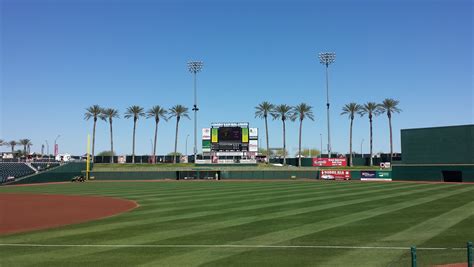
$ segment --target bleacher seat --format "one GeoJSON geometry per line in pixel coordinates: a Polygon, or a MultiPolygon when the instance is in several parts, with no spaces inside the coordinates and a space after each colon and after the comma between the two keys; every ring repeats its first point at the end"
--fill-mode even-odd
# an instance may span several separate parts
{"type": "Polygon", "coordinates": [[[39,171],[43,171],[47,169],[59,166],[59,163],[57,162],[34,162],[30,164],[39,171]]]}
{"type": "Polygon", "coordinates": [[[0,163],[0,183],[4,183],[7,182],[8,177],[12,177],[17,178],[29,175],[35,173],[35,171],[29,167],[26,163],[17,163],[4,162],[0,163]]]}

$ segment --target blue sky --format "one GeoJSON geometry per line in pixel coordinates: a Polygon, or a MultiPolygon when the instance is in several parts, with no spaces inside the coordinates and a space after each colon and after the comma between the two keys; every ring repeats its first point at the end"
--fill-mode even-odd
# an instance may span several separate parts
{"type": "MultiPolygon", "coordinates": [[[[51,150],[55,137],[59,134],[60,152],[79,154],[85,152],[87,134],[92,132],[92,122],[82,120],[85,107],[95,104],[119,109],[123,113],[129,105],[140,105],[146,108],[159,104],[167,108],[179,103],[191,107],[193,103],[192,76],[187,70],[186,63],[190,58],[204,61],[204,69],[198,76],[199,128],[208,127],[214,121],[245,121],[263,130],[263,121],[254,118],[254,106],[263,101],[293,105],[305,102],[314,107],[315,121],[304,121],[303,147],[320,148],[320,133],[325,146],[327,140],[324,68],[316,58],[319,51],[333,51],[337,53],[336,62],[330,66],[330,96],[333,151],[349,152],[349,119],[339,115],[344,104],[354,101],[360,103],[371,101],[379,102],[388,97],[398,99],[403,112],[394,116],[393,121],[395,151],[400,151],[400,129],[449,125],[472,124],[474,120],[473,71],[473,1],[468,1],[226,1],[50,1],[0,0],[1,20],[1,79],[0,138],[6,140],[31,139],[37,152],[47,139],[51,150]]],[[[132,120],[120,118],[114,124],[114,143],[118,154],[131,153],[132,120]]],[[[385,115],[374,119],[374,152],[389,151],[388,121],[385,115]]],[[[137,128],[137,154],[149,154],[154,125],[152,120],[141,119],[137,128]]],[[[173,150],[175,120],[160,124],[158,147],[159,155],[173,150]]],[[[357,117],[354,124],[354,149],[358,152],[363,138],[363,152],[368,152],[369,127],[368,119],[357,117]]],[[[189,133],[188,152],[192,151],[193,122],[185,119],[180,123],[179,150],[184,153],[185,138],[189,133]]],[[[109,149],[108,124],[99,121],[97,129],[96,152],[109,149]]],[[[281,121],[270,121],[270,146],[282,146],[281,121]]],[[[290,153],[294,154],[297,147],[298,123],[288,122],[287,142],[290,153]]]]}

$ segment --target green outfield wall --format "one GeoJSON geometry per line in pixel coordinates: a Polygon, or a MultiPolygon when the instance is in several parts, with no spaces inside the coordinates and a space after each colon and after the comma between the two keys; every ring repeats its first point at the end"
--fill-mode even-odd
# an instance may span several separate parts
{"type": "Polygon", "coordinates": [[[396,165],[392,166],[392,174],[393,180],[420,181],[431,181],[442,182],[446,181],[447,174],[454,172],[460,173],[462,180],[460,181],[452,181],[455,182],[474,182],[474,164],[468,165],[470,164],[443,165],[425,164],[427,165],[396,165]]]}
{"type": "Polygon", "coordinates": [[[405,164],[474,164],[474,125],[463,125],[459,126],[436,127],[430,128],[408,129],[401,130],[401,135],[402,163],[405,164]]]}
{"type": "Polygon", "coordinates": [[[177,171],[106,171],[96,172],[92,171],[90,176],[97,180],[159,180],[168,179],[177,180],[177,171]]]}

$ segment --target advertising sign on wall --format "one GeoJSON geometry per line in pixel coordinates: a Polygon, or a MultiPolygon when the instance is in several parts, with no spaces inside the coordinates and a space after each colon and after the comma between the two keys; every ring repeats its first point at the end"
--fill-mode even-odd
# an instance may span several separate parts
{"type": "Polygon", "coordinates": [[[249,151],[252,152],[257,152],[258,150],[258,140],[250,140],[249,143],[249,151]]]}
{"type": "Polygon", "coordinates": [[[209,128],[203,128],[202,131],[202,140],[210,140],[211,138],[211,129],[209,128]]]}
{"type": "Polygon", "coordinates": [[[244,143],[248,143],[249,141],[249,129],[247,128],[242,128],[242,142],[244,143]]]}
{"type": "Polygon", "coordinates": [[[212,143],[217,143],[218,141],[218,128],[212,128],[211,131],[212,143]]]}
{"type": "Polygon", "coordinates": [[[252,139],[258,139],[258,128],[249,128],[249,138],[252,139]]]}
{"type": "Polygon", "coordinates": [[[374,171],[361,171],[361,179],[364,178],[375,178],[376,176],[376,172],[374,171]]]}
{"type": "Polygon", "coordinates": [[[118,156],[118,163],[122,164],[126,163],[126,157],[124,156],[118,156]]]}
{"type": "Polygon", "coordinates": [[[327,167],[338,166],[347,166],[347,162],[346,158],[313,158],[312,166],[323,166],[327,167]]]}
{"type": "Polygon", "coordinates": [[[202,152],[210,152],[211,150],[211,141],[209,140],[202,140],[202,152]]]}
{"type": "Polygon", "coordinates": [[[320,173],[320,177],[321,179],[330,180],[348,180],[351,178],[351,174],[350,171],[346,170],[321,170],[320,173]]]}
{"type": "Polygon", "coordinates": [[[391,178],[391,172],[389,171],[377,171],[377,178],[391,178]]]}
{"type": "Polygon", "coordinates": [[[389,171],[361,171],[361,180],[364,181],[391,181],[391,172],[389,171]]]}

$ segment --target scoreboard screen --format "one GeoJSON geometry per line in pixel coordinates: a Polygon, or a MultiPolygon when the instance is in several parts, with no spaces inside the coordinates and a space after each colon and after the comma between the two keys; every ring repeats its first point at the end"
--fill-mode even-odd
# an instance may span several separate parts
{"type": "Polygon", "coordinates": [[[219,142],[225,142],[238,143],[242,142],[242,128],[240,127],[221,127],[219,128],[218,129],[218,138],[219,142]]]}

